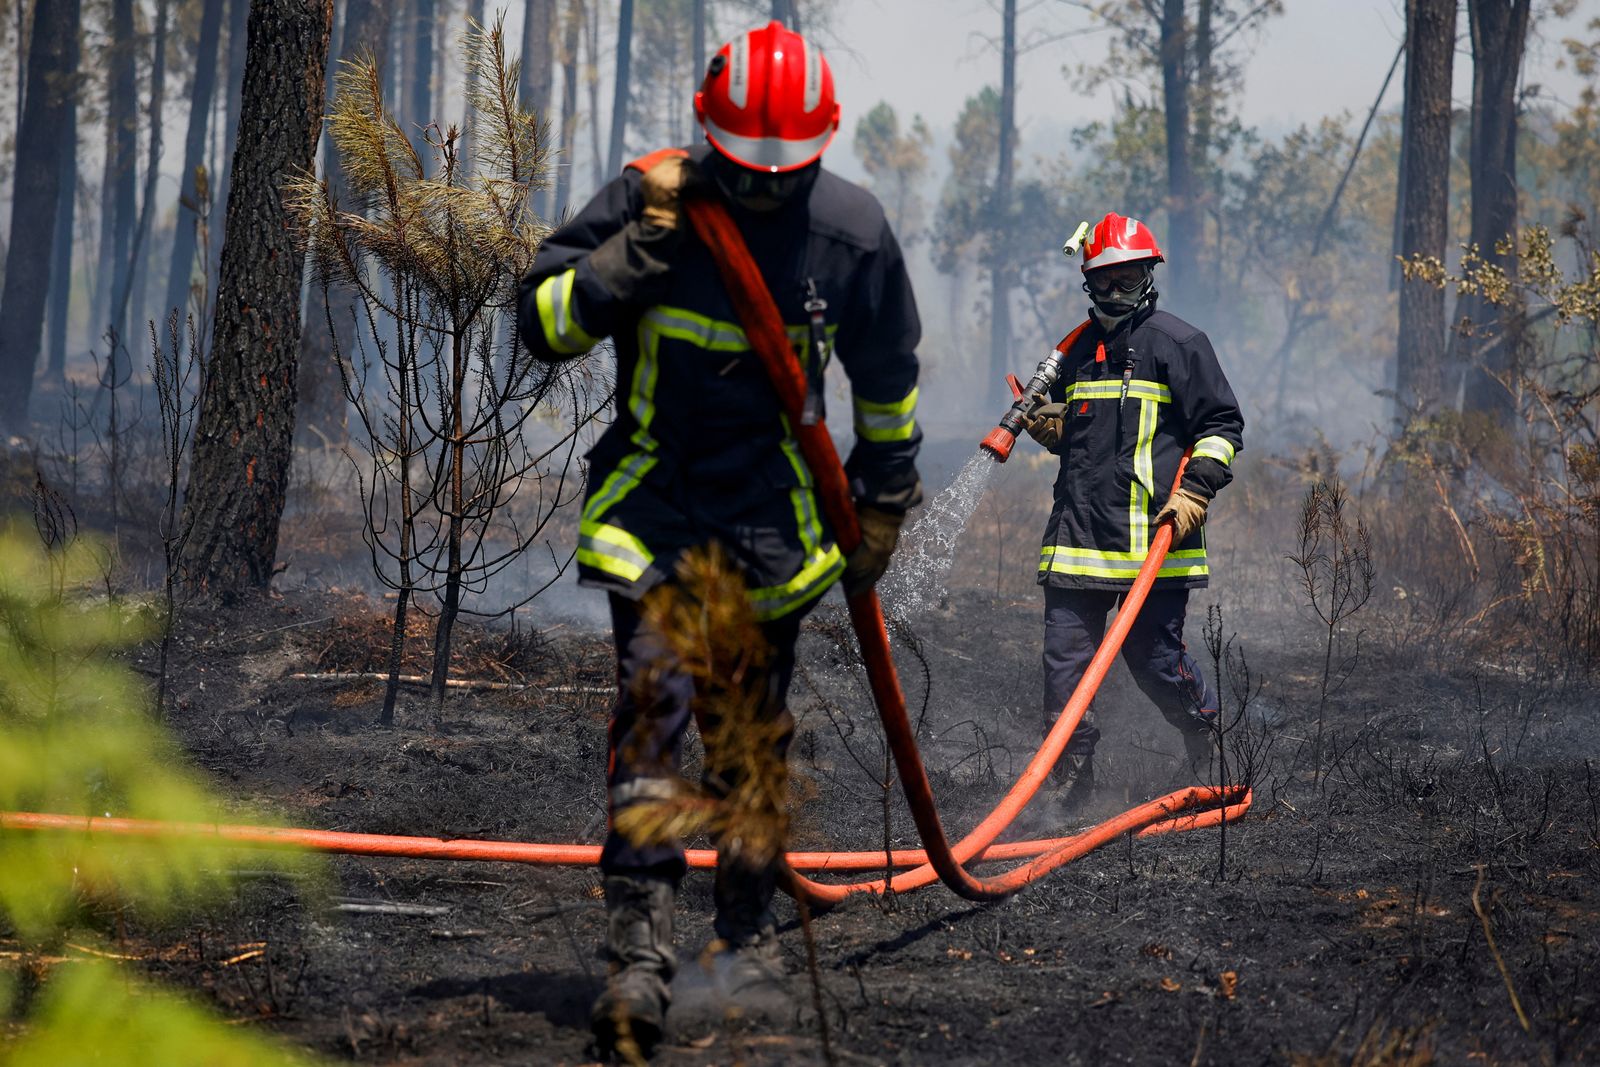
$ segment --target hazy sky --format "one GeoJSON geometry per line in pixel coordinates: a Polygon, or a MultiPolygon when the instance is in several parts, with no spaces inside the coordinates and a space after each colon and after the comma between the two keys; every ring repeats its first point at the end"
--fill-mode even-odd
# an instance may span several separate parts
{"type": "MultiPolygon", "coordinates": [[[[841,138],[845,143],[858,117],[879,100],[887,100],[904,116],[920,112],[938,134],[948,130],[967,96],[986,83],[999,84],[999,55],[983,37],[999,35],[999,0],[842,0],[831,60],[846,113],[841,138]]],[[[1284,15],[1269,21],[1251,44],[1244,95],[1238,104],[1244,122],[1273,132],[1344,110],[1364,115],[1383,80],[1404,30],[1401,0],[1286,0],[1284,15]]],[[[1031,143],[1060,142],[1068,130],[1110,113],[1110,94],[1082,97],[1062,69],[1098,61],[1108,42],[1104,33],[1092,33],[1041,45],[1019,58],[1018,118],[1025,157],[1031,143]]],[[[1525,66],[1525,79],[1569,104],[1576,95],[1571,71],[1556,71],[1561,37],[1577,33],[1589,19],[1600,16],[1600,0],[1583,0],[1572,18],[1542,24],[1525,66]]],[[[1092,29],[1089,15],[1059,0],[1022,0],[1018,38],[1092,29]]],[[[1471,59],[1463,4],[1455,92],[1461,107],[1470,101],[1471,59]]],[[[1388,106],[1399,106],[1402,76],[1398,72],[1385,97],[1388,106]]],[[[854,159],[834,158],[831,164],[850,174],[857,170],[854,159]]]]}

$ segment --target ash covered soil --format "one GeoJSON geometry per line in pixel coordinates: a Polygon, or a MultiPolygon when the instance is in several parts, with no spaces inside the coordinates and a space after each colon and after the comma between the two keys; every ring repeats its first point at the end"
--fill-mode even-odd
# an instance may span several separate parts
{"type": "MultiPolygon", "coordinates": [[[[1226,829],[1116,842],[1000,904],[971,905],[939,886],[883,902],[862,898],[815,917],[813,928],[828,1040],[836,1063],[1544,1063],[1600,1060],[1600,788],[1593,689],[1510,663],[1470,662],[1398,636],[1364,642],[1352,674],[1326,705],[1320,770],[1311,758],[1325,649],[1314,631],[1283,611],[1245,603],[1223,619],[1247,660],[1224,677],[1225,705],[1234,715],[1229,758],[1255,785],[1254,811],[1226,829]]],[[[379,833],[599,843],[604,827],[604,733],[613,675],[607,634],[572,624],[520,632],[467,629],[457,674],[527,683],[529,690],[451,694],[438,714],[419,691],[405,696],[395,729],[373,726],[382,693],[376,683],[297,681],[290,672],[377,670],[385,646],[385,605],[351,595],[295,592],[238,610],[190,611],[176,645],[172,726],[225,795],[301,826],[379,833]]],[[[240,886],[227,906],[178,928],[124,930],[126,952],[222,1010],[332,1059],[393,1063],[581,1063],[592,1058],[586,1013],[604,975],[599,877],[594,870],[330,856],[319,879],[266,875],[239,852],[240,886]],[[413,914],[339,911],[336,900],[423,906],[413,914]]],[[[895,642],[927,759],[952,834],[972,826],[1009,785],[1039,740],[1039,597],[1021,588],[1012,595],[961,593],[895,642]]],[[[862,678],[852,669],[839,602],[830,599],[807,623],[792,701],[800,724],[792,758],[796,847],[882,848],[885,835],[881,738],[862,678]]],[[[679,900],[680,1005],[659,1064],[824,1062],[823,1040],[794,904],[779,902],[793,1006],[739,1019],[706,1006],[698,954],[711,936],[709,875],[690,872],[679,900]]],[[[1177,741],[1118,666],[1102,698],[1101,817],[1175,786],[1177,741]]],[[[1059,832],[1075,824],[1041,793],[1012,837],[1059,832]]],[[[918,844],[896,786],[887,821],[896,848],[918,844]]],[[[1208,598],[1193,607],[1189,642],[1199,647],[1208,598]]]]}

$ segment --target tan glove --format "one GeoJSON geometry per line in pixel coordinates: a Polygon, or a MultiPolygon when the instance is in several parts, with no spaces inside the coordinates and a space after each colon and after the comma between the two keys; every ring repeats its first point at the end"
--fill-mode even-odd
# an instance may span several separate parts
{"type": "Polygon", "coordinates": [[[1036,409],[1026,425],[1027,432],[1034,440],[1047,449],[1053,449],[1063,437],[1066,408],[1065,403],[1047,403],[1036,409]]]}
{"type": "Polygon", "coordinates": [[[694,165],[687,159],[682,157],[669,157],[656,164],[642,176],[641,189],[644,201],[643,222],[674,231],[681,227],[683,219],[681,200],[683,192],[696,177],[694,165]]]}
{"type": "Polygon", "coordinates": [[[1208,502],[1205,498],[1194,492],[1180,486],[1171,495],[1156,517],[1157,525],[1171,517],[1175,527],[1173,541],[1174,546],[1182,542],[1202,526],[1205,520],[1208,502]]]}
{"type": "Polygon", "coordinates": [[[868,505],[857,505],[857,515],[862,537],[860,544],[848,557],[843,578],[843,584],[846,595],[852,597],[872,588],[885,572],[898,541],[899,531],[904,521],[904,515],[890,512],[868,505]]]}

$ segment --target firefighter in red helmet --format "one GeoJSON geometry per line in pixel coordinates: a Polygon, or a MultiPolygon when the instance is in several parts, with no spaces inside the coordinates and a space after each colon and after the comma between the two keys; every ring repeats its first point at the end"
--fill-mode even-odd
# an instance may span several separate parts
{"type": "MultiPolygon", "coordinates": [[[[1231,463],[1242,446],[1243,418],[1206,333],[1158,307],[1153,268],[1164,260],[1153,231],[1140,221],[1111,212],[1099,222],[1082,248],[1084,286],[1091,300],[1090,320],[1065,348],[1061,373],[1048,403],[1038,408],[1028,426],[1031,437],[1061,458],[1037,579],[1045,588],[1044,705],[1047,724],[1059,715],[1081,679],[1104,634],[1107,616],[1131,586],[1158,524],[1169,519],[1176,525],[1170,550],[1122,651],[1136,682],[1183,738],[1185,775],[1204,774],[1212,751],[1218,702],[1182,639],[1189,592],[1209,581],[1203,525],[1209,501],[1232,479],[1231,463]],[[1191,451],[1180,486],[1169,492],[1185,451],[1191,451]]],[[[1091,707],[1070,738],[1060,771],[1066,807],[1079,807],[1094,789],[1093,753],[1100,734],[1091,707]]]]}
{"type": "MultiPolygon", "coordinates": [[[[772,653],[763,712],[782,725],[800,619],[841,577],[847,590],[865,589],[882,576],[905,514],[922,496],[914,461],[922,437],[915,417],[920,325],[901,251],[875,198],[819,165],[840,124],[831,71],[815,44],[773,22],[726,43],[710,62],[694,106],[709,143],[647,155],[602,189],[580,213],[546,239],[518,294],[521,332],[536,357],[553,362],[579,355],[609,335],[618,359],[617,418],[592,451],[577,553],[581,582],[609,593],[620,689],[610,724],[610,812],[672,794],[682,736],[696,708],[693,683],[641,623],[640,601],[674,578],[676,562],[691,548],[718,541],[739,567],[772,653]],[[844,559],[819,508],[808,468],[709,251],[688,226],[681,203],[694,195],[724,199],[799,347],[819,406],[822,363],[835,354],[851,382],[855,444],[845,464],[863,531],[862,547],[844,559]]],[[[672,903],[685,866],[681,847],[638,844],[612,831],[602,853],[611,976],[592,1016],[598,1042],[607,1052],[625,1033],[646,1050],[660,1037],[674,965],[672,903]]],[[[719,843],[715,928],[735,982],[778,967],[773,915],[774,868],[742,863],[734,841],[719,843]]]]}

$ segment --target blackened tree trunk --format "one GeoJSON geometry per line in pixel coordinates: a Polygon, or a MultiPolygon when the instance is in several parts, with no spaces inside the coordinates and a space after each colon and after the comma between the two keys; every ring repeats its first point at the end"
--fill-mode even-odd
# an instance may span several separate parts
{"type": "Polygon", "coordinates": [[[62,87],[65,97],[65,112],[61,132],[60,179],[49,280],[47,379],[59,383],[64,379],[72,279],[72,258],[78,178],[78,81],[80,54],[78,35],[75,31],[71,36],[66,63],[69,79],[62,87]]]}
{"type": "Polygon", "coordinates": [[[148,102],[148,144],[144,191],[131,253],[129,284],[131,292],[121,295],[117,318],[124,324],[128,321],[130,307],[136,322],[142,320],[146,306],[147,283],[149,271],[152,221],[163,148],[163,110],[165,83],[167,38],[171,0],[158,0],[156,28],[152,50],[152,61],[148,102]]]}
{"type": "MultiPolygon", "coordinates": [[[[302,427],[329,444],[344,441],[347,432],[346,403],[337,357],[351,357],[357,328],[355,291],[335,281],[324,288],[314,282],[300,342],[297,418],[302,427]]],[[[346,10],[339,57],[341,63],[388,54],[391,9],[386,0],[350,0],[346,10]]],[[[323,153],[323,173],[335,198],[346,210],[352,209],[349,186],[339,153],[329,145],[323,153]]]]}
{"type": "Polygon", "coordinates": [[[284,183],[310,167],[320,132],[332,0],[255,0],[250,9],[247,58],[234,177],[229,195],[212,350],[205,374],[184,522],[193,529],[186,548],[189,574],[203,589],[224,599],[234,599],[271,581],[292,448],[303,255],[297,248],[283,200],[284,183]]]}
{"type": "Polygon", "coordinates": [[[1196,254],[1201,236],[1191,154],[1190,101],[1191,68],[1184,0],[1164,0],[1159,28],[1159,59],[1162,76],[1166,144],[1168,225],[1164,250],[1167,266],[1167,279],[1162,289],[1180,301],[1198,282],[1196,254]]]}
{"type": "MultiPolygon", "coordinates": [[[[1401,255],[1444,258],[1448,231],[1450,149],[1451,145],[1451,87],[1458,0],[1407,0],[1407,49],[1402,127],[1405,183],[1399,195],[1401,255]]],[[[1445,291],[1427,281],[1403,281],[1400,289],[1396,387],[1397,421],[1403,428],[1415,417],[1433,414],[1443,402],[1443,367],[1446,344],[1445,291]]]]}
{"type": "Polygon", "coordinates": [[[221,141],[221,166],[211,185],[214,197],[213,224],[210,228],[210,242],[208,276],[215,287],[222,246],[226,240],[226,206],[229,202],[234,155],[238,145],[238,130],[241,116],[243,77],[247,65],[248,19],[251,0],[229,0],[228,61],[228,87],[224,103],[223,127],[221,141]]]}
{"type": "Polygon", "coordinates": [[[136,206],[137,90],[133,33],[133,0],[112,0],[107,62],[106,152],[104,161],[99,258],[96,293],[90,326],[94,335],[113,327],[119,340],[124,339],[115,304],[125,290],[136,206]]]}
{"type": "Polygon", "coordinates": [[[1010,303],[1013,279],[1008,235],[1010,231],[1009,221],[1013,211],[1012,192],[1014,181],[1016,74],[1017,43],[1016,38],[1017,0],[1004,0],[1002,44],[1002,85],[999,123],[996,179],[990,213],[993,232],[1002,235],[1000,240],[991,242],[991,328],[990,351],[992,388],[1001,389],[1006,375],[1011,369],[1012,328],[1010,303]]]}
{"type": "MultiPolygon", "coordinates": [[[[1500,267],[1515,282],[1518,270],[1518,184],[1516,174],[1517,88],[1529,25],[1531,0],[1467,0],[1474,68],[1469,165],[1471,186],[1470,239],[1485,260],[1500,267]]],[[[1468,333],[1459,339],[1461,352],[1466,357],[1464,410],[1486,413],[1503,422],[1512,414],[1514,393],[1510,389],[1521,342],[1523,309],[1516,303],[1498,309],[1477,295],[1468,295],[1457,317],[1466,321],[1468,333]]]]}
{"type": "Polygon", "coordinates": [[[633,8],[633,0],[621,0],[617,33],[615,83],[607,164],[607,176],[614,176],[620,172],[624,164],[625,138],[630,88],[633,8]]]}
{"type": "Polygon", "coordinates": [[[189,306],[197,239],[196,231],[198,200],[197,173],[204,164],[207,129],[215,86],[224,0],[205,0],[198,33],[195,67],[185,139],[184,160],[172,255],[163,307],[164,314],[176,309],[181,316],[189,306]]]}
{"type": "Polygon", "coordinates": [[[411,52],[409,58],[406,103],[408,113],[405,118],[404,126],[418,155],[422,160],[425,172],[432,172],[432,150],[426,142],[426,127],[432,120],[432,97],[434,34],[436,14],[435,0],[414,0],[410,30],[411,52]]]}
{"type": "Polygon", "coordinates": [[[561,61],[563,74],[560,142],[561,156],[556,171],[557,177],[554,211],[558,215],[569,208],[573,183],[573,169],[577,129],[578,63],[582,29],[585,16],[583,0],[569,0],[567,16],[563,33],[561,61]]]}
{"type": "Polygon", "coordinates": [[[25,431],[44,318],[45,300],[51,283],[49,258],[40,251],[51,247],[59,204],[61,173],[62,132],[73,91],[80,12],[78,0],[37,0],[30,39],[27,94],[17,143],[36,147],[17,154],[4,285],[0,293],[0,422],[13,434],[25,431]]]}

